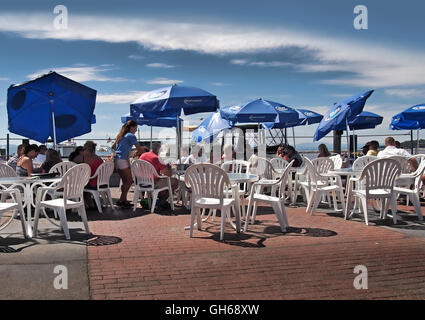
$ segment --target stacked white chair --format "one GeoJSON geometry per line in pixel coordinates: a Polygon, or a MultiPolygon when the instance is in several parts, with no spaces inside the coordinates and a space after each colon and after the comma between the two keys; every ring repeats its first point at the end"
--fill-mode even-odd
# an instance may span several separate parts
{"type": "Polygon", "coordinates": [[[250,213],[252,212],[251,224],[254,224],[257,210],[258,203],[264,203],[271,204],[279,222],[282,232],[286,232],[286,227],[289,225],[286,213],[285,206],[286,197],[285,194],[286,187],[288,186],[288,177],[289,173],[294,161],[291,161],[285,169],[280,179],[276,181],[266,180],[261,180],[253,184],[250,195],[249,200],[247,215],[246,217],[244,231],[246,231],[249,223],[250,217],[250,213]],[[263,188],[267,186],[276,186],[279,192],[277,196],[270,196],[263,194],[263,188]]]}
{"type": "Polygon", "coordinates": [[[114,168],[114,163],[111,161],[106,161],[100,165],[97,169],[95,173],[89,180],[97,178],[97,185],[96,190],[85,188],[84,191],[93,195],[95,202],[99,212],[102,213],[102,205],[100,199],[101,194],[103,199],[106,201],[107,199],[112,209],[114,209],[114,205],[112,199],[109,183],[111,175],[113,174],[114,168]]]}
{"type": "Polygon", "coordinates": [[[308,195],[306,212],[309,212],[311,209],[311,215],[314,215],[323,196],[332,195],[333,198],[334,208],[337,212],[338,209],[337,202],[337,194],[339,195],[339,199],[342,204],[342,211],[344,212],[345,205],[343,192],[341,180],[339,176],[326,176],[326,173],[321,174],[317,171],[311,160],[305,157],[304,156],[304,160],[306,167],[306,173],[308,176],[307,182],[300,182],[303,187],[308,195]]]}
{"type": "Polygon", "coordinates": [[[171,208],[174,211],[173,193],[172,190],[170,177],[166,176],[160,176],[154,167],[151,163],[144,160],[135,160],[131,165],[131,171],[133,176],[135,187],[133,202],[134,204],[133,211],[136,211],[137,203],[140,196],[142,192],[147,193],[152,196],[152,201],[149,196],[149,203],[151,207],[151,213],[154,213],[155,207],[159,192],[166,190],[168,190],[169,194],[169,200],[171,208]],[[167,179],[167,186],[160,188],[155,188],[155,178],[160,179],[167,179]]]}
{"type": "Polygon", "coordinates": [[[361,202],[366,224],[367,226],[369,224],[368,215],[368,199],[382,199],[381,212],[381,218],[386,218],[387,211],[390,201],[392,209],[394,223],[397,223],[397,212],[396,193],[394,190],[396,179],[401,175],[401,166],[398,160],[386,158],[373,161],[367,164],[358,178],[351,178],[349,181],[345,219],[349,218],[352,202],[352,198],[358,198],[361,202]],[[354,183],[356,183],[357,188],[353,188],[354,183]]]}
{"type": "Polygon", "coordinates": [[[228,215],[230,219],[230,208],[233,208],[236,218],[236,229],[239,234],[240,230],[240,221],[239,210],[235,210],[235,198],[225,198],[226,191],[232,187],[228,176],[224,170],[213,164],[202,163],[193,165],[188,168],[185,173],[185,183],[192,189],[191,201],[190,237],[193,237],[193,229],[195,221],[195,215],[197,219],[197,227],[200,231],[202,222],[200,209],[221,210],[221,221],[220,240],[223,240],[224,236],[225,220],[228,215]]]}
{"type": "Polygon", "coordinates": [[[40,209],[46,207],[54,210],[58,213],[63,231],[64,231],[66,239],[70,240],[70,235],[67,221],[66,212],[67,209],[77,209],[79,214],[82,219],[86,232],[89,233],[89,228],[85,209],[83,191],[89,180],[91,170],[88,164],[78,164],[69,169],[63,176],[60,182],[55,187],[40,187],[37,191],[34,226],[34,235],[37,236],[38,232],[38,224],[40,209]],[[61,193],[61,198],[51,199],[53,200],[43,200],[45,192],[53,192],[59,189],[64,189],[61,193]]]}

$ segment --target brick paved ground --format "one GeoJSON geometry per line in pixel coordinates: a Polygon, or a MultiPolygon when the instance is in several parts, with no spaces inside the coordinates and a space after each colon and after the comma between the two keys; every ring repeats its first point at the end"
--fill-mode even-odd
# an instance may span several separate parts
{"type": "MultiPolygon", "coordinates": [[[[276,219],[270,208],[260,207],[257,216],[258,223],[251,227],[247,233],[236,234],[234,230],[227,226],[224,243],[219,241],[219,220],[203,223],[203,231],[194,231],[194,238],[189,238],[189,231],[183,229],[189,222],[189,212],[181,207],[177,211],[179,215],[151,214],[139,207],[133,216],[131,209],[112,212],[108,210],[102,215],[95,213],[90,214],[90,227],[93,234],[120,237],[122,242],[107,246],[88,246],[88,260],[90,295],[92,299],[303,299],[425,299],[425,238],[412,236],[396,231],[390,220],[384,222],[371,219],[376,225],[367,226],[359,219],[347,222],[338,214],[321,210],[313,217],[305,213],[305,207],[287,209],[290,226],[287,233],[281,233],[276,219]],[[356,290],[353,286],[355,265],[366,265],[368,272],[368,290],[356,290]]],[[[425,231],[425,224],[415,222],[412,227],[409,221],[418,221],[414,213],[404,217],[399,226],[425,231]]]]}

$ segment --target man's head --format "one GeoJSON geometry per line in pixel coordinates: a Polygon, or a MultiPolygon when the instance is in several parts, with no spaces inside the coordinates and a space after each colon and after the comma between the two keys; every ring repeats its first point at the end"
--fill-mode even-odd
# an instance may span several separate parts
{"type": "Polygon", "coordinates": [[[379,142],[375,140],[371,140],[373,141],[370,141],[369,145],[369,149],[376,150],[378,150],[379,146],[379,142]]]}
{"type": "Polygon", "coordinates": [[[161,148],[161,144],[158,142],[154,142],[152,145],[152,152],[156,154],[156,155],[160,155],[159,154],[161,148]]]}
{"type": "Polygon", "coordinates": [[[285,145],[284,152],[284,153],[288,155],[289,156],[290,156],[296,152],[295,148],[293,146],[287,145],[286,147],[285,145]]]}
{"type": "Polygon", "coordinates": [[[18,156],[19,156],[23,155],[25,147],[25,146],[24,144],[20,144],[19,146],[18,144],[17,151],[18,156]]]}
{"type": "Polygon", "coordinates": [[[47,148],[45,145],[40,145],[39,148],[39,154],[46,154],[47,148]]]}
{"type": "Polygon", "coordinates": [[[395,141],[395,144],[396,148],[400,149],[401,147],[402,149],[401,143],[399,141],[395,141]]]}
{"type": "Polygon", "coordinates": [[[395,139],[392,137],[387,137],[385,140],[385,146],[395,146],[395,139]]]}

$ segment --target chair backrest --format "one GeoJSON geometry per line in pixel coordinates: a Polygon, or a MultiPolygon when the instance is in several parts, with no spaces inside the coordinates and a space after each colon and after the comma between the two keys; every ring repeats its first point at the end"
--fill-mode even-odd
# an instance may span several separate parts
{"type": "Polygon", "coordinates": [[[333,161],[334,165],[334,169],[341,169],[343,162],[342,157],[338,154],[336,155],[328,157],[333,161]]]}
{"type": "Polygon", "coordinates": [[[378,189],[390,189],[392,193],[396,178],[400,176],[401,172],[401,165],[397,160],[388,158],[378,159],[369,163],[369,164],[364,167],[360,176],[360,180],[363,180],[366,191],[366,194],[369,194],[369,190],[378,189]]]}
{"type": "Polygon", "coordinates": [[[135,160],[131,165],[131,170],[133,177],[135,180],[135,184],[154,187],[154,178],[159,176],[159,175],[154,167],[150,162],[143,160],[135,160]]]}
{"type": "Polygon", "coordinates": [[[359,171],[363,170],[366,165],[373,161],[378,159],[378,157],[374,156],[363,156],[356,159],[353,164],[353,170],[355,171],[359,171]]]}
{"type": "Polygon", "coordinates": [[[311,160],[306,157],[304,157],[304,163],[306,168],[305,173],[306,171],[307,180],[310,188],[311,185],[316,186],[317,186],[317,180],[321,179],[320,178],[319,174],[316,169],[311,160]]]}
{"type": "Polygon", "coordinates": [[[0,177],[17,177],[17,174],[15,170],[13,170],[13,168],[8,165],[4,163],[0,163],[0,177]]]}
{"type": "Polygon", "coordinates": [[[185,184],[191,188],[192,192],[192,201],[195,201],[201,198],[212,198],[219,199],[221,205],[223,202],[225,188],[230,188],[230,181],[228,176],[224,170],[213,164],[202,163],[193,165],[186,170],[185,175],[185,184]]]}
{"type": "Polygon", "coordinates": [[[250,164],[248,161],[240,160],[233,160],[231,161],[227,161],[222,164],[221,167],[225,172],[230,173],[228,172],[235,173],[249,173],[250,168],[250,164]]]}
{"type": "Polygon", "coordinates": [[[401,172],[404,173],[410,173],[413,171],[414,171],[409,161],[409,158],[402,156],[390,156],[389,159],[393,159],[399,162],[401,166],[401,172]]]}
{"type": "Polygon", "coordinates": [[[288,165],[289,164],[288,161],[287,161],[281,157],[276,157],[272,159],[271,158],[270,162],[272,165],[274,169],[278,169],[282,170],[286,169],[286,168],[288,165]]]}
{"type": "Polygon", "coordinates": [[[277,174],[274,170],[272,165],[270,161],[267,159],[260,157],[258,157],[257,164],[257,175],[258,175],[260,179],[270,179],[270,180],[274,178],[275,174],[277,174]]]}
{"type": "Polygon", "coordinates": [[[90,178],[91,170],[88,164],[83,163],[81,164],[76,164],[67,171],[64,174],[60,183],[60,186],[63,187],[63,196],[65,203],[67,199],[73,199],[78,198],[83,202],[83,194],[84,188],[88,183],[90,178]]]}
{"type": "Polygon", "coordinates": [[[334,169],[334,162],[329,158],[325,157],[322,157],[314,159],[311,162],[316,169],[317,173],[321,174],[325,174],[329,171],[334,169]]]}
{"type": "Polygon", "coordinates": [[[419,193],[419,190],[423,187],[422,176],[424,174],[425,168],[425,161],[420,161],[417,169],[414,173],[415,180],[414,185],[414,190],[419,193]]]}
{"type": "Polygon", "coordinates": [[[97,187],[103,186],[103,188],[105,188],[105,184],[109,189],[109,184],[110,178],[113,173],[114,169],[114,163],[111,161],[105,161],[98,167],[94,175],[95,176],[97,177],[97,187]]]}
{"type": "Polygon", "coordinates": [[[279,198],[282,199],[286,199],[285,190],[288,183],[288,180],[289,174],[294,162],[294,160],[292,160],[286,167],[279,181],[280,181],[279,198]]]}
{"type": "Polygon", "coordinates": [[[55,164],[49,171],[49,173],[51,173],[58,172],[61,177],[65,176],[64,175],[68,170],[76,165],[77,164],[71,161],[66,161],[55,164]]]}

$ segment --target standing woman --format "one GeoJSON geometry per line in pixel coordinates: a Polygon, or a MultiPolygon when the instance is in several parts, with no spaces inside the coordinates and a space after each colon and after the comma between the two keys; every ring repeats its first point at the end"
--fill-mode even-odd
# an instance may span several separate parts
{"type": "Polygon", "coordinates": [[[131,207],[130,201],[127,201],[127,194],[133,182],[131,173],[129,157],[130,152],[134,144],[138,152],[142,153],[143,151],[142,147],[139,144],[135,135],[137,131],[137,122],[133,120],[128,120],[122,127],[113,145],[112,144],[112,149],[115,150],[115,154],[114,158],[115,166],[122,180],[121,196],[116,205],[127,208],[131,207]]]}

